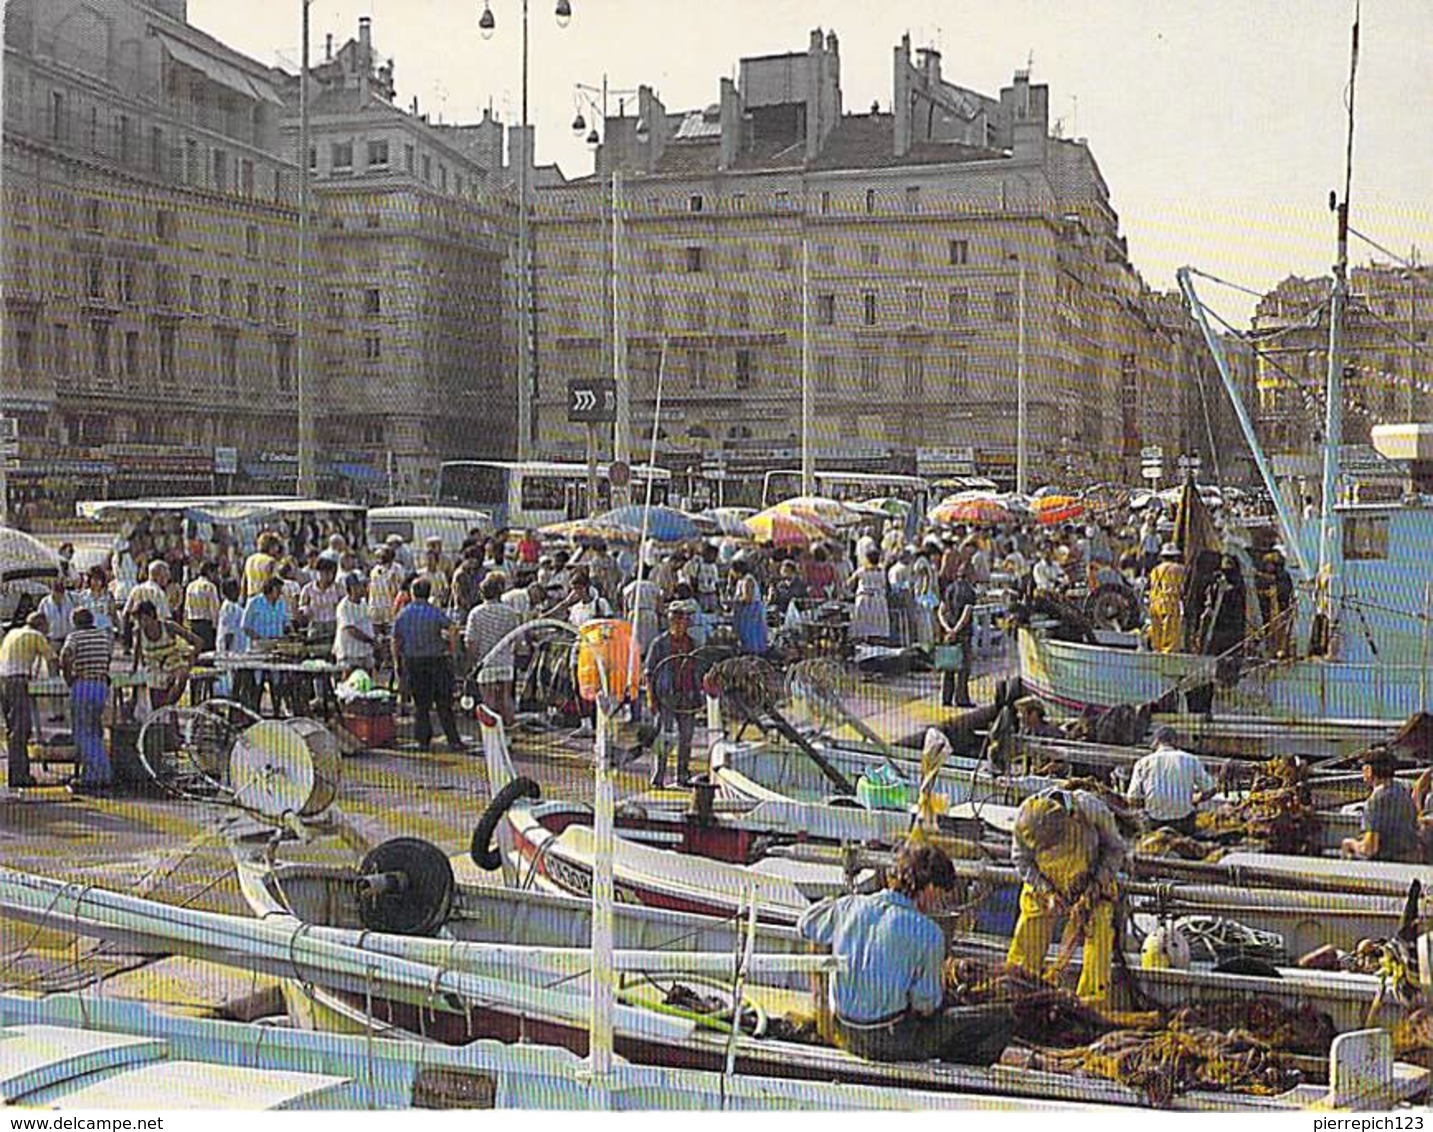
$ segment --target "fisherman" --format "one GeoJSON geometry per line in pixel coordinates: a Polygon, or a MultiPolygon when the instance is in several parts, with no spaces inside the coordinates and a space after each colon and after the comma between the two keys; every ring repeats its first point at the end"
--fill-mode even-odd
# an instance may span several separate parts
{"type": "Polygon", "coordinates": [[[1148,582],[1149,647],[1153,652],[1172,653],[1180,649],[1184,637],[1182,594],[1185,582],[1185,568],[1180,550],[1175,542],[1167,542],[1161,547],[1158,564],[1150,571],[1148,582]]]}
{"type": "Polygon", "coordinates": [[[1219,681],[1227,687],[1237,683],[1247,628],[1245,585],[1240,564],[1234,554],[1227,552],[1221,556],[1217,578],[1206,594],[1207,654],[1217,657],[1216,671],[1219,681]]]}
{"type": "Polygon", "coordinates": [[[1071,939],[1084,934],[1083,964],[1076,994],[1085,1002],[1100,1003],[1108,998],[1114,943],[1113,922],[1117,875],[1127,851],[1110,810],[1098,796],[1087,791],[1052,788],[1026,799],[1018,809],[1012,840],[1013,861],[1023,883],[1019,901],[1020,913],[1006,961],[1039,976],[1059,919],[1073,915],[1078,919],[1069,931],[1071,939]]]}
{"type": "Polygon", "coordinates": [[[1047,738],[1063,738],[1063,732],[1056,726],[1048,721],[1044,704],[1036,696],[1024,696],[1017,700],[1014,705],[1017,717],[1019,734],[1023,736],[1047,738]]]}
{"type": "Polygon", "coordinates": [[[666,735],[673,729],[677,734],[677,780],[685,785],[690,773],[690,760],[696,713],[704,702],[700,664],[694,656],[699,646],[689,630],[699,605],[692,599],[676,599],[668,607],[668,629],[654,640],[645,657],[645,676],[650,706],[655,716],[658,737],[651,785],[659,790],[665,786],[668,745],[666,735]]]}
{"type": "Polygon", "coordinates": [[[1289,657],[1292,635],[1293,582],[1284,563],[1284,556],[1276,549],[1271,549],[1260,560],[1255,577],[1255,588],[1264,630],[1267,652],[1270,657],[1282,658],[1289,657]]]}
{"type": "Polygon", "coordinates": [[[1216,782],[1197,756],[1178,747],[1178,735],[1172,727],[1162,726],[1155,729],[1152,744],[1153,750],[1134,763],[1126,796],[1131,805],[1141,806],[1150,829],[1167,828],[1186,836],[1194,836],[1197,805],[1217,790],[1216,782]]]}
{"type": "Polygon", "coordinates": [[[853,1054],[874,1061],[972,1060],[968,1031],[953,1012],[943,1011],[945,936],[930,916],[948,899],[955,886],[955,871],[947,854],[930,844],[907,845],[899,852],[883,892],[831,897],[806,910],[797,922],[798,933],[811,942],[828,945],[847,966],[831,976],[829,999],[838,1044],[853,1054]]]}
{"type": "Polygon", "coordinates": [[[1397,761],[1392,752],[1382,747],[1374,747],[1364,756],[1362,768],[1363,780],[1372,790],[1363,808],[1361,837],[1344,839],[1341,844],[1341,856],[1369,860],[1415,863],[1421,859],[1418,809],[1412,794],[1405,784],[1396,780],[1397,761]]]}

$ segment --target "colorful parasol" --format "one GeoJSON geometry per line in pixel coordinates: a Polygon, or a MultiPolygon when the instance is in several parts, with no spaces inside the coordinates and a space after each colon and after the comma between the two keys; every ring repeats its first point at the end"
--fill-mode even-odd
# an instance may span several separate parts
{"type": "Polygon", "coordinates": [[[795,515],[802,518],[811,519],[830,528],[855,525],[863,520],[861,512],[837,500],[820,496],[797,496],[773,505],[766,511],[795,515]]]}
{"type": "Polygon", "coordinates": [[[928,515],[929,523],[946,525],[956,523],[998,524],[1012,521],[1013,515],[1005,505],[990,497],[948,500],[934,507],[928,515]]]}
{"type": "Polygon", "coordinates": [[[805,547],[830,536],[830,530],[807,517],[791,514],[783,514],[772,508],[745,521],[751,536],[758,542],[768,543],[778,547],[805,547]]]}
{"type": "Polygon", "coordinates": [[[1080,518],[1085,512],[1085,505],[1081,500],[1068,495],[1050,494],[1034,499],[1030,506],[1032,515],[1042,524],[1050,525],[1069,521],[1080,518]]]}
{"type": "Polygon", "coordinates": [[[598,541],[622,544],[637,544],[640,540],[640,530],[620,524],[606,522],[597,518],[568,520],[541,528],[539,532],[544,538],[554,540],[567,540],[579,545],[589,545],[598,541]]]}

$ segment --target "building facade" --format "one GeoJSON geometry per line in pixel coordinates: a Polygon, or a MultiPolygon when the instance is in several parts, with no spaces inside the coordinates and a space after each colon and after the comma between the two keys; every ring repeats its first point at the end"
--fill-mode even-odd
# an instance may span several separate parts
{"type": "MultiPolygon", "coordinates": [[[[319,452],[362,496],[411,499],[433,494],[438,464],[445,457],[509,457],[515,449],[516,343],[511,312],[515,221],[503,158],[504,130],[489,113],[475,126],[432,123],[415,102],[406,110],[394,105],[394,63],[380,60],[373,47],[370,20],[363,18],[356,37],[333,52],[331,36],[323,59],[311,68],[309,157],[315,206],[315,283],[309,313],[312,322],[319,452]]],[[[286,148],[298,151],[298,80],[295,75],[284,86],[288,112],[282,126],[286,148]]]]}
{"type": "Polygon", "coordinates": [[[3,156],[4,340],[0,406],[19,421],[20,460],[10,479],[10,500],[20,511],[71,513],[75,497],[214,489],[216,448],[255,452],[293,450],[295,428],[296,170],[280,144],[281,98],[268,69],[187,25],[184,0],[147,4],[125,0],[14,0],[6,5],[3,156]]]}
{"type": "MultiPolygon", "coordinates": [[[[1433,271],[1424,266],[1406,267],[1373,263],[1349,269],[1349,295],[1343,327],[1343,444],[1367,447],[1373,425],[1426,420],[1433,403],[1433,361],[1427,337],[1433,321],[1433,271]]],[[[1328,361],[1331,278],[1288,277],[1258,302],[1249,336],[1255,359],[1257,386],[1256,426],[1265,448],[1276,457],[1276,469],[1299,483],[1298,493],[1307,498],[1317,497],[1328,361]]]]}
{"type": "Polygon", "coordinates": [[[1186,444],[1185,398],[1191,322],[1176,320],[1133,270],[1099,167],[1085,142],[1050,135],[1048,90],[1021,73],[995,99],[944,81],[938,51],[895,47],[891,112],[848,113],[842,108],[838,38],[817,30],[804,52],[742,60],[738,81],[721,80],[719,102],[703,110],[670,114],[648,87],[607,122],[594,176],[540,190],[536,202],[539,451],[550,458],[582,458],[585,429],[566,421],[566,385],[573,379],[624,372],[631,390],[634,450],[647,453],[659,374],[663,383],[658,452],[667,464],[739,475],[799,461],[803,371],[814,405],[813,443],[820,466],[915,471],[924,452],[967,450],[977,472],[1014,479],[1018,374],[1024,357],[1031,487],[1050,480],[1127,480],[1137,474],[1141,446],[1186,444]]]}

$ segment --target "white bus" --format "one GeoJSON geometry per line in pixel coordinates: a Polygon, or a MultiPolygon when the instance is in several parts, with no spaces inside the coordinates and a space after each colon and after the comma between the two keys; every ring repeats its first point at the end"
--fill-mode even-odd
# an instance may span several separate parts
{"type": "MultiPolygon", "coordinates": [[[[924,477],[906,475],[817,470],[814,474],[817,495],[847,502],[860,502],[872,499],[892,497],[911,503],[918,517],[923,517],[929,508],[930,484],[924,477]]],[[[785,499],[800,495],[802,490],[802,476],[799,470],[774,470],[766,473],[764,478],[762,504],[764,509],[785,499]]]]}
{"type": "MultiPolygon", "coordinates": [[[[607,464],[598,464],[598,497],[595,507],[589,507],[587,484],[588,469],[585,463],[515,462],[480,460],[453,460],[440,464],[436,498],[437,504],[478,509],[488,513],[497,529],[520,529],[536,528],[610,508],[611,496],[607,464]]],[[[635,503],[645,501],[647,480],[652,480],[652,503],[667,503],[672,473],[664,469],[638,465],[632,468],[631,494],[635,503]]]]}

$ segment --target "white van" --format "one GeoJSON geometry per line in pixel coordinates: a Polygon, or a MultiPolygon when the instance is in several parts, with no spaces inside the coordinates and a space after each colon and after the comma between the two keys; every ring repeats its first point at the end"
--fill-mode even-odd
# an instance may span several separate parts
{"type": "Polygon", "coordinates": [[[444,554],[454,554],[474,528],[486,535],[494,533],[494,527],[488,512],[459,507],[414,505],[370,508],[367,514],[367,539],[371,549],[380,546],[392,535],[396,534],[412,547],[421,548],[429,537],[441,538],[444,554]]]}

